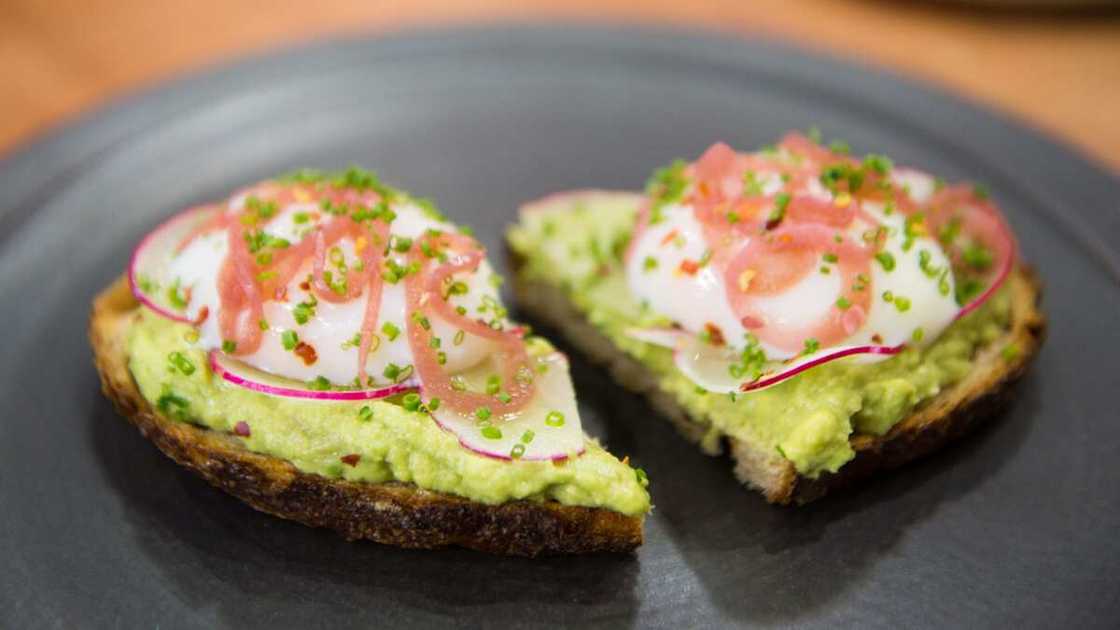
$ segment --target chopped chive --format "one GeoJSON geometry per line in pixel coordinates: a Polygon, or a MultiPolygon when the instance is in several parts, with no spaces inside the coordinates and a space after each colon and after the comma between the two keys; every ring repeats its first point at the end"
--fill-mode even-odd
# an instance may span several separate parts
{"type": "Polygon", "coordinates": [[[420,408],[421,402],[420,396],[414,392],[409,393],[404,395],[402,399],[402,404],[403,408],[409,411],[416,411],[420,408]]]}
{"type": "Polygon", "coordinates": [[[284,348],[289,351],[293,350],[298,345],[299,341],[298,334],[292,330],[285,330],[281,335],[281,340],[284,348]]]}
{"type": "Polygon", "coordinates": [[[400,334],[400,330],[397,326],[390,322],[385,322],[381,328],[381,332],[384,333],[390,342],[395,340],[400,334]]]}
{"type": "Polygon", "coordinates": [[[495,374],[488,376],[486,384],[486,392],[491,395],[497,394],[501,386],[501,378],[495,374]]]}
{"type": "Polygon", "coordinates": [[[481,429],[482,436],[488,439],[492,439],[496,440],[502,438],[502,434],[500,429],[496,427],[492,426],[486,426],[481,429]]]}
{"type": "Polygon", "coordinates": [[[891,253],[886,251],[882,251],[874,255],[876,259],[879,262],[885,271],[889,272],[894,270],[896,265],[896,261],[891,253]]]}
{"type": "Polygon", "coordinates": [[[223,340],[222,345],[222,349],[224,353],[231,354],[236,351],[237,345],[235,341],[229,340],[223,340]]]}
{"type": "Polygon", "coordinates": [[[545,424],[552,427],[560,427],[564,425],[565,421],[564,414],[558,411],[554,410],[546,414],[545,424]]]}
{"type": "Polygon", "coordinates": [[[360,407],[358,415],[359,421],[364,422],[368,422],[372,420],[373,411],[368,405],[360,407]]]}
{"type": "Polygon", "coordinates": [[[183,374],[188,376],[194,373],[196,368],[192,362],[182,352],[174,351],[168,355],[169,362],[172,364],[173,368],[177,369],[183,374]]]}

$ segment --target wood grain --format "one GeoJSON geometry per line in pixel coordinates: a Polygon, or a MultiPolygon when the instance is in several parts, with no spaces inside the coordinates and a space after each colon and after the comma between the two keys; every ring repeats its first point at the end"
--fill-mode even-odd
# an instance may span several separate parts
{"type": "Polygon", "coordinates": [[[264,0],[149,0],[145,2],[102,0],[5,0],[0,3],[0,55],[6,75],[0,90],[4,114],[0,119],[0,151],[7,150],[79,112],[126,92],[229,58],[335,34],[374,33],[409,27],[500,21],[563,20],[620,23],[684,24],[750,35],[759,33],[786,38],[805,46],[917,76],[1017,116],[1069,142],[1120,171],[1120,13],[1041,13],[974,10],[936,4],[859,0],[586,0],[505,2],[498,0],[451,0],[443,2],[380,2],[369,0],[323,0],[287,3],[264,0]]]}

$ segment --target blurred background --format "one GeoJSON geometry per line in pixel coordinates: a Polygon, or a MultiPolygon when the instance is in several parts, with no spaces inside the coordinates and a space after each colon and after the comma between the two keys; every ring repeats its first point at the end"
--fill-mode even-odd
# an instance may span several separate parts
{"type": "Polygon", "coordinates": [[[132,91],[230,59],[336,35],[373,34],[399,29],[487,22],[568,21],[672,25],[786,39],[802,46],[924,79],[1032,123],[1120,171],[1120,0],[975,0],[913,2],[878,0],[566,0],[562,2],[479,0],[384,2],[372,0],[321,0],[298,2],[259,0],[0,0],[0,55],[5,73],[0,88],[0,155],[86,110],[132,91]]]}

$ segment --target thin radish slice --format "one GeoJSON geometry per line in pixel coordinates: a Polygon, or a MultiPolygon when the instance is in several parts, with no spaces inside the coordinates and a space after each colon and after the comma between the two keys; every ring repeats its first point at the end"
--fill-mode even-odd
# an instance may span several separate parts
{"type": "Polygon", "coordinates": [[[133,251],[128,268],[128,279],[132,293],[138,301],[163,317],[182,323],[194,323],[181,309],[175,306],[170,299],[171,281],[166,277],[168,265],[184,241],[217,215],[220,206],[202,206],[189,209],[170,218],[145,236],[133,251]]]}
{"type": "Polygon", "coordinates": [[[213,372],[227,382],[246,389],[274,396],[314,400],[333,401],[355,401],[379,399],[415,390],[419,386],[412,380],[383,387],[370,389],[324,390],[313,389],[305,384],[272,375],[249,366],[216,350],[212,350],[209,354],[210,367],[213,372]]]}
{"type": "Polygon", "coordinates": [[[757,391],[777,384],[814,367],[847,357],[860,356],[861,362],[874,362],[883,360],[902,351],[907,346],[863,345],[838,346],[822,350],[812,355],[802,356],[783,362],[771,362],[764,366],[762,374],[757,380],[749,381],[732,375],[731,367],[739,362],[740,355],[738,350],[724,346],[714,346],[685,331],[663,328],[630,328],[625,333],[634,339],[673,350],[674,364],[681,373],[698,386],[708,391],[720,393],[757,391]]]}
{"type": "Polygon", "coordinates": [[[782,365],[780,370],[763,374],[758,380],[742,384],[739,389],[743,392],[757,391],[773,386],[814,367],[840,359],[857,356],[864,362],[874,362],[886,359],[901,352],[905,349],[906,343],[895,346],[871,345],[833,347],[813,355],[798,358],[782,365]]]}
{"type": "MultiPolygon", "coordinates": [[[[503,417],[497,415],[489,416],[488,411],[461,412],[445,405],[438,406],[431,413],[436,422],[444,429],[454,434],[465,448],[484,455],[500,459],[538,461],[561,460],[582,454],[585,450],[584,437],[566,358],[561,353],[552,353],[537,359],[537,370],[534,378],[535,396],[524,408],[503,417]]],[[[433,402],[425,395],[425,402],[430,408],[433,402]]]]}

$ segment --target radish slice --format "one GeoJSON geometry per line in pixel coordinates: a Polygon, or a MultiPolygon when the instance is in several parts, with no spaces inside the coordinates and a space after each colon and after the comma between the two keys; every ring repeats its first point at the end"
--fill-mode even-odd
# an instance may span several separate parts
{"type": "MultiPolygon", "coordinates": [[[[535,396],[524,408],[503,417],[485,417],[486,412],[463,413],[443,404],[430,413],[441,427],[457,436],[461,444],[469,450],[494,458],[510,460],[561,460],[582,454],[585,449],[583,433],[565,356],[559,353],[552,353],[537,360],[537,372],[534,378],[535,396]]],[[[430,407],[432,401],[424,400],[430,407]]]]}
{"type": "Polygon", "coordinates": [[[764,374],[758,380],[748,383],[743,383],[739,389],[743,392],[757,391],[775,385],[814,367],[847,357],[859,356],[862,363],[868,363],[883,360],[899,353],[906,348],[906,343],[895,346],[870,345],[856,346],[843,346],[830,348],[817,354],[794,359],[784,364],[780,370],[764,374]]]}
{"type": "Polygon", "coordinates": [[[184,240],[213,218],[219,210],[219,206],[202,206],[186,210],[165,221],[143,238],[132,254],[128,268],[128,280],[132,292],[138,301],[163,317],[182,323],[194,323],[183,311],[172,304],[169,297],[170,284],[166,275],[168,265],[184,240]]]}
{"type": "Polygon", "coordinates": [[[211,370],[227,382],[246,389],[274,396],[327,401],[351,401],[370,400],[383,398],[417,389],[417,383],[412,380],[379,388],[367,389],[332,390],[319,390],[310,388],[305,384],[266,373],[251,367],[216,350],[209,352],[209,362],[211,370]]]}
{"type": "Polygon", "coordinates": [[[676,329],[656,328],[641,329],[633,328],[626,331],[627,335],[642,342],[673,349],[674,364],[681,373],[698,386],[708,391],[720,393],[757,391],[777,384],[814,367],[846,357],[859,356],[861,362],[878,362],[901,352],[907,345],[902,344],[895,346],[871,345],[839,346],[828,348],[808,356],[800,356],[785,362],[771,362],[765,366],[761,378],[749,382],[731,375],[731,367],[739,362],[740,352],[726,346],[714,346],[701,340],[696,336],[676,329]]]}

